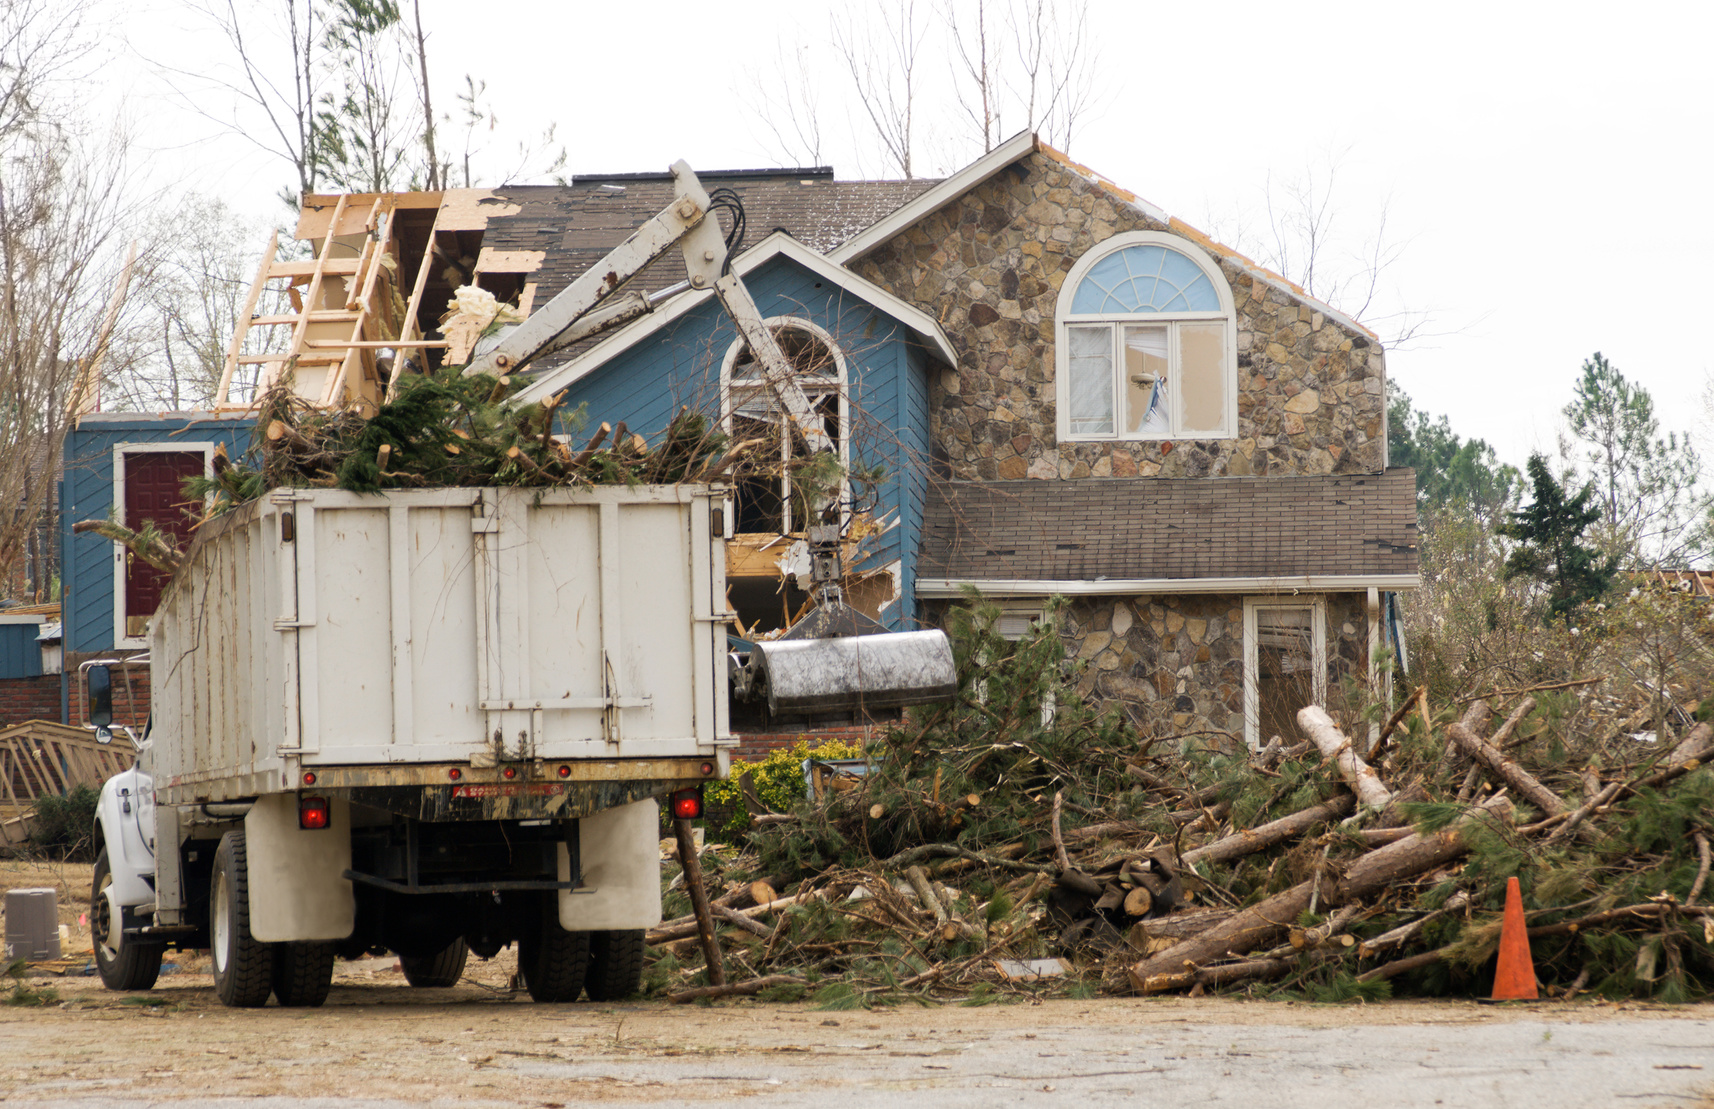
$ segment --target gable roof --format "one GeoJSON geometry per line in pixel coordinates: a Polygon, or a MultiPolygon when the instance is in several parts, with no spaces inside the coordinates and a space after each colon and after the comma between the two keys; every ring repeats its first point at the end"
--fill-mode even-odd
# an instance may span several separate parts
{"type": "Polygon", "coordinates": [[[1420,584],[1414,471],[1402,468],[1371,475],[1287,477],[1137,478],[936,483],[929,493],[917,577],[918,596],[956,596],[964,582],[993,594],[1221,592],[1268,592],[1297,589],[1414,588],[1420,584]]]}
{"type": "Polygon", "coordinates": [[[1025,156],[1043,147],[1033,132],[1025,131],[1013,136],[973,163],[945,179],[928,183],[928,187],[897,209],[831,248],[827,253],[834,262],[847,264],[973,189],[1025,156]]]}
{"type": "MultiPolygon", "coordinates": [[[[732,268],[744,277],[772,259],[784,257],[894,318],[949,365],[956,364],[956,354],[947,336],[934,318],[846,268],[839,266],[784,232],[775,232],[738,256],[732,268]]],[[[687,291],[666,302],[664,306],[576,352],[570,360],[539,374],[519,395],[522,401],[536,400],[553,393],[591,373],[613,357],[706,302],[713,296],[712,290],[687,291]]]]}

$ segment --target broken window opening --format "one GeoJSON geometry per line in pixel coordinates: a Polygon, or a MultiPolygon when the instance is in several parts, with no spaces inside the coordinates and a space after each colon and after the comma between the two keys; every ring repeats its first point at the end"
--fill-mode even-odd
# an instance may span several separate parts
{"type": "Polygon", "coordinates": [[[1208,256],[1177,237],[1151,232],[1135,232],[1110,239],[1102,251],[1089,253],[1073,269],[1060,298],[1056,386],[1060,404],[1060,435],[1073,441],[1232,437],[1236,423],[1235,327],[1229,288],[1208,256]]]}
{"type": "MultiPolygon", "coordinates": [[[[811,517],[826,473],[812,465],[787,416],[765,384],[761,366],[741,341],[729,348],[722,367],[722,413],[726,431],[737,442],[761,440],[754,457],[769,460],[742,471],[735,482],[732,516],[737,534],[799,535],[816,521],[811,517]]],[[[820,417],[821,428],[834,444],[842,475],[848,454],[845,359],[829,333],[807,320],[775,316],[767,322],[796,373],[796,381],[820,417]]],[[[848,492],[842,477],[836,499],[843,512],[848,492]]]]}

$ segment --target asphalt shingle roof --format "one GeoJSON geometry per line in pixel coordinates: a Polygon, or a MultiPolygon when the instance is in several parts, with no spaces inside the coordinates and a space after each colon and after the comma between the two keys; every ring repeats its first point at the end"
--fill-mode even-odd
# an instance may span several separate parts
{"type": "Polygon", "coordinates": [[[1074,481],[937,482],[928,495],[918,577],[963,580],[1058,580],[1240,578],[1417,574],[1419,563],[1414,471],[1401,468],[1379,474],[1347,476],[1089,479],[1074,481]]]}

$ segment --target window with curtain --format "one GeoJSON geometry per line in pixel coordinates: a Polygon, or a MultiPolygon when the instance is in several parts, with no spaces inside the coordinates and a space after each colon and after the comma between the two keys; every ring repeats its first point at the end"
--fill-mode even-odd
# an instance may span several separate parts
{"type": "Polygon", "coordinates": [[[1234,433],[1236,417],[1235,327],[1229,290],[1217,268],[1198,249],[1157,233],[1139,232],[1119,236],[1084,257],[1073,269],[1060,298],[1056,390],[1060,411],[1060,434],[1069,440],[1204,439],[1230,438],[1234,433]]]}

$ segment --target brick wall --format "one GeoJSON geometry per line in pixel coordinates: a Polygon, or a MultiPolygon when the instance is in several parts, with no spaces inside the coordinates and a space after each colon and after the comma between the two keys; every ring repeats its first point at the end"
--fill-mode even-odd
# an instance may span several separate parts
{"type": "MultiPolygon", "coordinates": [[[[32,720],[43,720],[81,725],[84,720],[83,694],[74,672],[70,677],[69,721],[61,721],[60,674],[44,675],[32,678],[0,679],[0,728],[32,720]]],[[[127,671],[115,666],[113,673],[115,723],[139,728],[148,719],[151,691],[149,672],[145,666],[127,671]],[[127,697],[127,682],[131,697],[127,697]]]]}
{"type": "Polygon", "coordinates": [[[32,720],[61,721],[60,674],[23,678],[0,679],[0,727],[6,727],[32,720]]]}
{"type": "Polygon", "coordinates": [[[860,742],[866,737],[877,739],[884,735],[885,724],[824,727],[808,730],[734,732],[740,743],[734,753],[734,759],[749,762],[761,761],[774,751],[790,748],[802,740],[813,747],[830,740],[860,742]]]}

